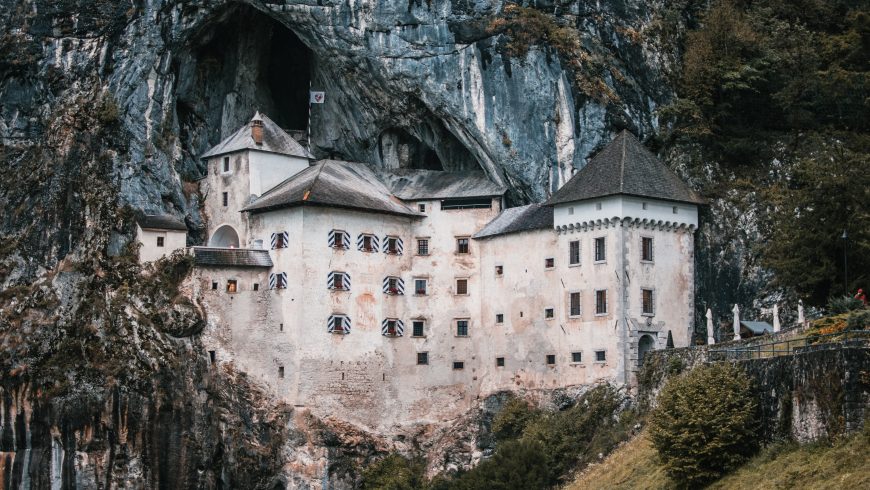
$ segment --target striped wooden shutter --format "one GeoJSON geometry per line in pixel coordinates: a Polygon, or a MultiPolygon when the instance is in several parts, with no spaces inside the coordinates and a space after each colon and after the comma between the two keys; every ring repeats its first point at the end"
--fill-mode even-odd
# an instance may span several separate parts
{"type": "Polygon", "coordinates": [[[349,233],[346,232],[342,234],[342,244],[345,249],[349,250],[350,248],[350,240],[349,233]]]}
{"type": "Polygon", "coordinates": [[[351,279],[349,274],[348,273],[344,273],[345,288],[348,290],[352,289],[351,288],[351,279]]]}
{"type": "Polygon", "coordinates": [[[345,334],[349,334],[351,330],[351,321],[349,317],[345,315],[342,319],[342,321],[344,328],[344,332],[345,334]]]}
{"type": "Polygon", "coordinates": [[[382,285],[382,291],[385,293],[389,294],[389,284],[390,276],[388,276],[384,278],[382,285]]]}
{"type": "Polygon", "coordinates": [[[405,295],[404,283],[403,279],[399,278],[396,278],[396,284],[398,292],[397,294],[401,295],[405,295]]]}
{"type": "Polygon", "coordinates": [[[405,293],[404,281],[400,278],[395,276],[388,276],[383,279],[382,288],[383,292],[387,294],[391,294],[404,295],[405,293]],[[396,287],[396,292],[394,293],[390,291],[389,283],[391,279],[395,279],[396,287]]]}
{"type": "Polygon", "coordinates": [[[376,235],[372,235],[371,238],[372,238],[372,242],[373,250],[377,251],[379,248],[379,240],[377,236],[376,235]]]}
{"type": "Polygon", "coordinates": [[[334,277],[336,273],[334,272],[330,272],[328,273],[327,282],[327,288],[330,289],[334,289],[334,277]]]}
{"type": "Polygon", "coordinates": [[[271,242],[270,240],[271,245],[271,249],[275,249],[277,248],[278,234],[276,233],[272,233],[271,236],[271,242]]]}
{"type": "Polygon", "coordinates": [[[403,243],[402,239],[397,237],[396,240],[396,252],[399,256],[403,254],[403,243]]]}
{"type": "Polygon", "coordinates": [[[282,247],[289,247],[289,232],[287,231],[283,231],[282,233],[281,231],[282,239],[283,237],[282,247]]]}
{"type": "Polygon", "coordinates": [[[388,253],[388,249],[389,237],[385,237],[383,244],[383,247],[382,252],[384,253],[388,253]]]}
{"type": "Polygon", "coordinates": [[[328,235],[328,246],[331,247],[333,246],[335,237],[335,230],[331,230],[328,235]]]}
{"type": "Polygon", "coordinates": [[[382,322],[382,326],[381,330],[383,336],[403,336],[404,330],[404,324],[401,320],[395,319],[384,319],[382,322]],[[394,334],[390,334],[389,329],[389,325],[390,321],[393,321],[395,325],[394,334]]]}
{"type": "Polygon", "coordinates": [[[333,315],[329,317],[328,322],[327,329],[328,333],[332,333],[349,334],[351,330],[351,322],[348,316],[333,315]],[[341,318],[341,325],[343,330],[340,331],[335,328],[335,322],[336,318],[341,318]]]}
{"type": "Polygon", "coordinates": [[[277,285],[278,288],[286,288],[287,286],[287,274],[286,272],[282,272],[278,274],[277,285]]]}
{"type": "Polygon", "coordinates": [[[404,330],[404,324],[402,320],[396,320],[396,335],[399,336],[403,336],[404,330]]]}
{"type": "Polygon", "coordinates": [[[276,286],[277,276],[275,273],[270,273],[269,276],[269,288],[274,290],[276,286]]]}
{"type": "Polygon", "coordinates": [[[364,234],[360,234],[358,235],[357,244],[357,248],[360,252],[361,251],[363,250],[364,234]]]}

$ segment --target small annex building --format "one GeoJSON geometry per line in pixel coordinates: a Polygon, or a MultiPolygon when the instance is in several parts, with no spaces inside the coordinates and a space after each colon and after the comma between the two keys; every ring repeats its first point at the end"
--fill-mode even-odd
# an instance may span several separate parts
{"type": "Polygon", "coordinates": [[[139,260],[144,263],[158,260],[173,253],[177,250],[184,249],[187,245],[187,226],[180,220],[170,215],[142,215],[136,219],[137,226],[136,231],[136,239],[139,245],[139,260]]]}
{"type": "Polygon", "coordinates": [[[425,420],[454,418],[482,396],[502,390],[557,388],[607,381],[631,385],[646,351],[688,344],[693,318],[693,239],[700,199],[630,133],[622,133],[546,202],[504,209],[505,186],[482,172],[451,172],[411,169],[378,169],[362,163],[334,160],[316,160],[265,116],[259,115],[204,155],[208,171],[201,183],[209,225],[208,247],[193,247],[196,267],[189,286],[209,315],[202,339],[213,363],[227,362],[264,382],[289,403],[374,428],[425,420]]]}

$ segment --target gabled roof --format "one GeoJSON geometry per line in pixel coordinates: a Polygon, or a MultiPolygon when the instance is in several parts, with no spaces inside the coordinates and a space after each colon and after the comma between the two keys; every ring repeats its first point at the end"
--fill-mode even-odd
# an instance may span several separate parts
{"type": "Polygon", "coordinates": [[[773,333],[773,327],[769,323],[761,321],[740,321],[741,326],[745,327],[750,330],[753,334],[758,335],[766,333],[773,333]]]}
{"type": "Polygon", "coordinates": [[[136,221],[142,229],[165,230],[170,230],[187,231],[187,227],[184,222],[170,215],[141,215],[136,221]]]}
{"type": "Polygon", "coordinates": [[[223,140],[200,157],[204,159],[244,150],[251,150],[275,153],[311,159],[315,158],[293,138],[266,116],[257,112],[248,123],[242,126],[235,132],[223,140]],[[251,135],[251,123],[259,118],[263,123],[263,143],[259,145],[255,143],[251,135]]]}
{"type": "Polygon", "coordinates": [[[381,170],[377,173],[390,189],[393,195],[403,200],[465,198],[502,196],[506,191],[506,187],[493,183],[483,172],[453,172],[413,169],[394,169],[390,170],[381,170]]]}
{"type": "Polygon", "coordinates": [[[365,164],[332,160],[321,160],[279,184],[262,195],[242,211],[261,212],[281,208],[303,205],[325,206],[411,216],[423,216],[411,209],[391,194],[389,189],[380,181],[375,173],[365,164]]]}
{"type": "Polygon", "coordinates": [[[542,229],[553,229],[553,209],[537,203],[529,205],[505,209],[491,221],[482,229],[473,235],[473,238],[478,239],[486,238],[518,232],[542,229]]]}
{"type": "Polygon", "coordinates": [[[680,202],[703,204],[703,200],[695,193],[671,170],[630,133],[624,130],[561,188],[553,194],[546,204],[551,205],[621,194],[680,202]]]}
{"type": "Polygon", "coordinates": [[[272,262],[268,250],[200,247],[193,247],[194,263],[198,266],[223,266],[246,267],[272,267],[272,262]]]}

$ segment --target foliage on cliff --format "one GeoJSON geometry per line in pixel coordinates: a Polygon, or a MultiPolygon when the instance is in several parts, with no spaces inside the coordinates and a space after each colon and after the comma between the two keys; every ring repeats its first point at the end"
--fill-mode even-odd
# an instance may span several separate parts
{"type": "Polygon", "coordinates": [[[678,99],[661,112],[671,128],[666,136],[700,176],[705,196],[726,200],[743,215],[755,216],[759,231],[747,260],[774,271],[771,286],[794,290],[811,304],[821,306],[832,293],[844,293],[843,230],[848,230],[849,288],[854,289],[870,280],[870,215],[867,204],[870,194],[870,73],[870,13],[868,5],[844,0],[759,1],[717,0],[701,16],[699,27],[686,35],[682,70],[678,77],[678,99]]]}
{"type": "Polygon", "coordinates": [[[737,467],[750,457],[759,448],[757,406],[749,379],[741,369],[729,364],[722,363],[699,368],[670,380],[658,397],[658,405],[650,419],[650,436],[668,474],[676,481],[688,487],[695,487],[717,479],[723,474],[737,467]]]}

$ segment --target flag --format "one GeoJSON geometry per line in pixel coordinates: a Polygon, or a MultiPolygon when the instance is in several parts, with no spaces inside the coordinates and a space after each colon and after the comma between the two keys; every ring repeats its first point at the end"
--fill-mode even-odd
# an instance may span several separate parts
{"type": "Polygon", "coordinates": [[[325,96],[325,92],[321,91],[310,91],[310,100],[309,102],[313,104],[320,104],[324,103],[325,96]]]}

